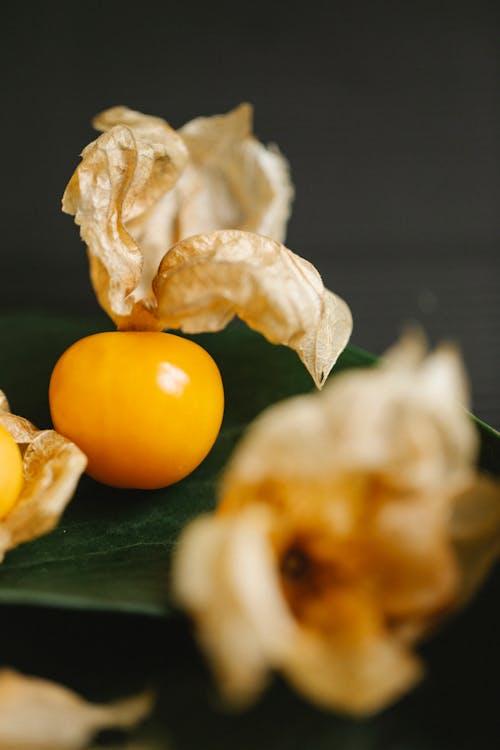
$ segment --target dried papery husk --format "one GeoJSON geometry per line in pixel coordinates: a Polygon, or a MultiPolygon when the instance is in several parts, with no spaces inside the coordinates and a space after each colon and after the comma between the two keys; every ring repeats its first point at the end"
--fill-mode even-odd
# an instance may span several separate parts
{"type": "Polygon", "coordinates": [[[292,641],[297,629],[279,594],[279,582],[276,575],[274,556],[267,539],[270,517],[266,507],[250,506],[234,517],[199,516],[186,530],[175,556],[172,574],[173,592],[177,602],[195,616],[200,642],[210,656],[221,690],[231,703],[243,706],[253,700],[267,683],[269,666],[278,667],[282,648],[292,641]]]}
{"type": "Polygon", "coordinates": [[[224,496],[227,482],[256,483],[275,476],[279,481],[309,478],[327,481],[334,474],[359,471],[376,473],[388,485],[405,492],[462,491],[476,475],[475,465],[479,447],[478,434],[463,408],[469,397],[466,376],[460,356],[450,345],[443,345],[428,356],[420,334],[410,332],[381,360],[377,367],[340,373],[318,398],[299,396],[273,406],[262,414],[250,425],[226,469],[222,492],[224,496]]]}
{"type": "Polygon", "coordinates": [[[80,477],[85,469],[87,461],[85,455],[71,442],[52,430],[39,430],[27,420],[11,413],[4,393],[0,391],[0,422],[10,433],[22,451],[24,482],[18,499],[14,506],[0,522],[0,561],[9,549],[46,533],[54,528],[73,495],[80,477]]]}
{"type": "Polygon", "coordinates": [[[422,676],[422,665],[403,640],[379,635],[364,641],[334,647],[324,638],[294,620],[281,591],[279,566],[272,538],[277,517],[260,503],[246,505],[239,513],[200,517],[186,530],[176,553],[172,572],[174,596],[178,604],[194,616],[198,641],[209,657],[222,694],[230,707],[245,708],[253,702],[268,683],[270,669],[281,671],[300,692],[323,707],[363,716],[383,708],[413,686],[422,676]]]}
{"type": "MultiPolygon", "coordinates": [[[[132,316],[135,303],[134,293],[139,286],[143,275],[154,273],[155,260],[146,256],[134,237],[158,200],[174,186],[187,161],[187,151],[181,138],[161,119],[143,116],[123,108],[116,108],[107,114],[118,111],[126,124],[117,124],[85,148],[82,154],[82,161],[71,178],[63,197],[63,210],[73,215],[88,249],[92,283],[101,305],[118,325],[123,318],[132,316]]],[[[146,311],[152,303],[146,290],[141,302],[146,311]]],[[[149,324],[150,328],[156,329],[154,318],[149,324]]],[[[107,121],[104,113],[100,121],[107,121]]]]}
{"type": "MultiPolygon", "coordinates": [[[[192,235],[222,229],[234,228],[264,234],[280,241],[284,240],[293,194],[288,163],[276,146],[266,147],[252,135],[253,108],[245,102],[226,114],[196,118],[177,130],[189,153],[183,172],[178,175],[174,188],[162,197],[145,220],[135,227],[134,236],[141,245],[145,256],[152,254],[159,260],[175,242],[192,235]]],[[[164,121],[131,110],[126,107],[113,107],[96,116],[92,123],[97,130],[106,131],[118,126],[127,126],[137,139],[151,140],[164,121]]]]}
{"type": "Polygon", "coordinates": [[[285,344],[296,351],[318,387],[322,386],[338,356],[348,342],[352,329],[352,316],[344,301],[324,288],[321,278],[314,266],[274,240],[248,232],[226,230],[191,237],[175,245],[163,259],[153,285],[158,304],[158,315],[164,326],[192,333],[222,330],[235,315],[275,344],[285,344]]]}
{"type": "Polygon", "coordinates": [[[423,667],[420,661],[405,645],[392,638],[375,639],[352,649],[345,648],[333,651],[322,639],[303,633],[283,666],[283,671],[289,681],[298,691],[318,705],[330,710],[334,709],[354,716],[365,717],[376,713],[391,704],[415,686],[423,676],[423,667]]]}
{"type": "Polygon", "coordinates": [[[421,679],[424,668],[415,650],[417,643],[471,598],[498,555],[500,535],[500,483],[477,473],[478,437],[465,408],[467,382],[459,354],[448,345],[427,356],[421,338],[409,335],[377,367],[340,374],[320,393],[299,396],[269,408],[249,427],[223,474],[217,513],[199,521],[181,537],[174,567],[174,586],[179,603],[194,616],[201,645],[205,648],[227,697],[237,703],[253,700],[265,684],[266,668],[280,670],[301,693],[322,706],[355,715],[367,715],[384,708],[421,679]],[[257,669],[232,656],[241,649],[258,654],[257,669]],[[227,640],[217,631],[217,623],[223,622],[227,640]]]}
{"type": "Polygon", "coordinates": [[[239,229],[262,234],[282,242],[285,237],[294,191],[290,180],[288,163],[275,145],[266,147],[252,135],[253,108],[246,102],[226,114],[209,117],[199,117],[183,126],[179,131],[189,150],[190,159],[186,169],[178,184],[179,197],[178,236],[172,240],[179,240],[192,235],[220,229],[239,229]]]}
{"type": "Polygon", "coordinates": [[[352,332],[352,320],[348,305],[325,288],[318,273],[312,265],[282,245],[293,192],[286,162],[275,148],[266,148],[252,136],[252,111],[250,105],[242,105],[227,114],[193,120],[176,133],[164,121],[119,106],[97,115],[94,126],[106,132],[84,150],[81,162],[64,193],[63,210],[74,215],[89,252],[91,279],[100,303],[120,329],[159,330],[167,326],[190,332],[218,331],[237,315],[275,344],[285,344],[296,351],[320,388],[352,332]]]}
{"type": "Polygon", "coordinates": [[[500,492],[498,482],[487,476],[479,476],[462,492],[454,500],[450,524],[451,538],[461,571],[461,578],[458,605],[462,606],[468,603],[480,586],[493,564],[497,561],[500,554],[500,492]]]}
{"type": "Polygon", "coordinates": [[[22,675],[10,669],[1,669],[0,674],[0,750],[79,750],[87,747],[95,735],[100,731],[108,728],[129,730],[144,720],[150,713],[153,707],[153,695],[148,692],[107,704],[94,704],[85,700],[69,689],[54,682],[35,677],[22,675]]]}
{"type": "Polygon", "coordinates": [[[267,149],[251,135],[251,107],[243,105],[225,115],[194,120],[176,133],[165,121],[120,106],[111,108],[96,116],[93,122],[96,128],[106,132],[84,150],[81,163],[67,186],[63,199],[63,210],[74,216],[88,249],[92,282],[100,303],[120,328],[158,330],[154,314],[155,302],[151,295],[151,285],[160,261],[174,243],[193,233],[216,229],[238,227],[283,238],[293,192],[286,162],[276,149],[267,149]]]}

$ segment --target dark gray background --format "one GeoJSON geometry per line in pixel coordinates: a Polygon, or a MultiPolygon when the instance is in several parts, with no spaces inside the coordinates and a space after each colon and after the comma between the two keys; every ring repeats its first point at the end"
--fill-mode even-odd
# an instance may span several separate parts
{"type": "Polygon", "coordinates": [[[224,111],[246,99],[256,106],[256,132],[263,141],[276,141],[291,162],[297,194],[287,245],[317,264],[327,284],[350,302],[355,320],[354,342],[378,354],[394,340],[405,321],[420,320],[433,340],[454,337],[462,347],[472,379],[475,411],[492,424],[500,425],[499,196],[498,106],[500,6],[499,2],[432,2],[176,3],[143,1],[132,7],[114,2],[58,3],[11,3],[2,20],[3,98],[1,199],[3,210],[0,292],[0,309],[33,307],[72,312],[93,312],[97,307],[88,281],[85,253],[71,219],[60,213],[60,197],[84,145],[94,136],[88,123],[95,112],[119,102],[164,117],[176,126],[197,115],[224,111]]]}

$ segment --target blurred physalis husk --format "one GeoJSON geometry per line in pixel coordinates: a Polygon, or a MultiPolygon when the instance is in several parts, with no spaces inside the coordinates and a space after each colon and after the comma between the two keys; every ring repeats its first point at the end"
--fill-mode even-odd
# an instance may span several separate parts
{"type": "Polygon", "coordinates": [[[322,392],[296,397],[269,408],[250,426],[225,470],[216,514],[196,519],[181,536],[173,566],[173,587],[178,603],[193,615],[200,643],[211,661],[223,693],[231,703],[246,705],[262,690],[271,670],[280,670],[301,693],[324,707],[363,716],[383,709],[419,681],[424,668],[415,650],[417,642],[468,601],[497,557],[500,545],[500,486],[498,481],[476,472],[478,441],[476,430],[464,407],[467,401],[466,378],[459,355],[452,346],[442,346],[427,357],[424,339],[416,333],[405,336],[375,368],[340,373],[322,392]]]}
{"type": "Polygon", "coordinates": [[[88,702],[72,691],[57,683],[36,677],[22,675],[12,669],[0,669],[0,750],[84,750],[99,731],[110,728],[128,730],[140,723],[151,713],[153,706],[153,696],[149,691],[108,704],[97,704],[88,702]]]}
{"type": "Polygon", "coordinates": [[[346,302],[326,289],[315,267],[282,245],[293,194],[287,162],[275,146],[265,147],[252,134],[252,108],[246,103],[224,115],[197,118],[175,132],[165,121],[122,107],[114,107],[95,117],[94,126],[105,133],[87,146],[63,196],[63,211],[73,215],[88,249],[91,279],[100,304],[120,329],[161,330],[167,327],[193,333],[222,330],[235,314],[273,343],[287,345],[296,351],[320,388],[352,332],[352,317],[346,302]]]}
{"type": "Polygon", "coordinates": [[[0,390],[0,423],[11,435],[21,450],[23,466],[23,484],[18,498],[14,506],[0,521],[0,561],[9,549],[47,533],[54,528],[73,495],[80,477],[85,469],[87,461],[85,455],[71,442],[52,430],[39,430],[27,420],[11,413],[6,396],[0,390]]]}

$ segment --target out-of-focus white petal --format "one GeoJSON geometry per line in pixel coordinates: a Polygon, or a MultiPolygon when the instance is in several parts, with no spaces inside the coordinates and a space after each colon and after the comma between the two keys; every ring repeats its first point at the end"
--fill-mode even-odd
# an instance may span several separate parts
{"type": "Polygon", "coordinates": [[[421,663],[404,645],[391,638],[382,638],[368,642],[355,649],[334,648],[323,639],[304,633],[299,643],[283,667],[283,671],[295,687],[308,698],[324,708],[345,711],[352,715],[367,716],[384,708],[416,684],[423,674],[421,663]]]}
{"type": "MultiPolygon", "coordinates": [[[[226,674],[241,667],[242,671],[234,682],[222,675],[223,688],[229,696],[249,679],[244,695],[247,700],[262,686],[267,668],[283,672],[301,693],[325,707],[361,716],[382,709],[418,681],[423,669],[413,650],[418,640],[471,597],[500,551],[500,489],[497,482],[476,476],[477,438],[472,421],[464,408],[467,391],[463,367],[456,351],[447,346],[426,357],[422,338],[416,334],[405,337],[378,367],[340,374],[320,393],[296,397],[269,408],[251,424],[226,468],[220,487],[221,503],[212,522],[220,535],[218,579],[207,566],[204,571],[213,586],[211,597],[205,597],[203,613],[188,606],[203,634],[208,619],[216,614],[224,623],[210,630],[209,656],[217,662],[223,650],[226,674]],[[221,634],[230,621],[235,641],[222,643],[221,634]],[[257,655],[252,673],[240,650],[257,655]]],[[[201,569],[206,561],[202,543],[191,554],[201,569]]],[[[201,583],[192,571],[191,586],[201,583]]]]}
{"type": "Polygon", "coordinates": [[[223,692],[234,703],[245,704],[261,691],[266,680],[269,666],[278,662],[279,655],[293,635],[295,628],[280,593],[273,557],[267,537],[268,515],[265,509],[252,507],[237,517],[203,517],[194,521],[181,536],[174,558],[172,575],[174,595],[178,603],[194,616],[199,640],[211,660],[223,692]]]}

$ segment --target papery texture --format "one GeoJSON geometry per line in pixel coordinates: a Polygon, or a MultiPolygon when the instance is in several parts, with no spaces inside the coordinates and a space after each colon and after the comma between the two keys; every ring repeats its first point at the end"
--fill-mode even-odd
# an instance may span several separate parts
{"type": "Polygon", "coordinates": [[[286,648],[296,627],[279,593],[279,581],[276,574],[274,558],[267,539],[270,518],[266,509],[252,506],[232,518],[199,517],[186,531],[174,562],[173,580],[174,594],[181,605],[192,612],[198,621],[200,641],[211,657],[214,668],[223,692],[234,702],[245,703],[259,692],[267,681],[269,666],[279,667],[277,656],[283,644],[286,648]]]}
{"type": "Polygon", "coordinates": [[[34,677],[22,675],[12,670],[2,669],[0,673],[0,750],[78,750],[87,746],[97,732],[106,728],[130,729],[143,720],[151,711],[153,702],[151,694],[145,693],[109,704],[103,705],[89,703],[73,692],[57,683],[34,677]]]}
{"type": "Polygon", "coordinates": [[[0,559],[4,557],[5,552],[21,543],[42,535],[54,528],[75,491],[77,483],[86,466],[86,457],[73,443],[52,430],[39,430],[27,420],[11,413],[5,396],[0,390],[0,422],[10,433],[22,451],[24,483],[17,502],[4,518],[0,520],[0,559]]]}
{"type": "MultiPolygon", "coordinates": [[[[162,120],[133,112],[123,107],[116,107],[99,116],[96,120],[104,130],[113,122],[113,127],[84,149],[81,162],[70,181],[63,197],[63,210],[73,215],[88,249],[92,282],[102,308],[118,323],[124,318],[131,316],[136,302],[140,299],[146,309],[152,304],[148,286],[161,256],[154,258],[140,246],[136,238],[140,236],[143,224],[158,201],[174,186],[186,163],[188,156],[183,140],[162,120]]],[[[153,321],[148,327],[156,328],[153,321]]],[[[142,314],[148,320],[146,312],[142,314]]]]}
{"type": "Polygon", "coordinates": [[[267,233],[278,239],[283,239],[292,193],[286,162],[275,150],[268,150],[251,135],[251,107],[242,105],[228,114],[194,120],[176,133],[165,121],[122,107],[114,107],[95,117],[94,126],[106,132],[84,150],[81,162],[66,189],[63,199],[63,211],[74,215],[89,252],[92,281],[100,303],[117,324],[155,328],[154,319],[149,319],[147,312],[155,304],[151,299],[151,284],[159,263],[172,244],[191,234],[225,228],[238,228],[267,233]]]}
{"type": "Polygon", "coordinates": [[[466,378],[458,354],[446,345],[427,357],[421,338],[409,335],[375,369],[340,374],[321,393],[297,397],[270,408],[250,426],[223,475],[217,514],[198,521],[181,538],[174,566],[174,584],[178,602],[193,614],[201,643],[214,663],[221,687],[230,701],[250,702],[262,688],[268,669],[279,669],[302,693],[321,705],[361,716],[382,709],[414,684],[424,671],[415,651],[416,642],[472,595],[497,555],[500,532],[500,485],[476,474],[477,435],[463,405],[467,398],[466,378]],[[255,655],[252,664],[234,656],[241,649],[255,655]]]}
{"type": "Polygon", "coordinates": [[[352,320],[349,308],[344,301],[324,288],[321,278],[313,266],[276,241],[251,233],[227,230],[192,237],[175,245],[163,259],[154,282],[155,295],[158,301],[158,315],[164,325],[191,333],[222,330],[235,315],[263,334],[271,343],[288,345],[295,350],[309,371],[317,386],[321,387],[337,358],[347,343],[352,330],[352,320]]]}
{"type": "Polygon", "coordinates": [[[179,131],[189,150],[190,158],[188,165],[178,185],[179,197],[178,237],[173,239],[182,239],[189,236],[214,230],[235,228],[265,235],[280,241],[284,241],[293,193],[287,162],[276,146],[266,147],[252,135],[253,110],[249,104],[243,104],[224,115],[197,118],[183,126],[179,131]]]}
{"type": "Polygon", "coordinates": [[[74,215],[88,248],[92,282],[101,305],[121,329],[159,330],[166,326],[192,332],[221,330],[235,314],[275,343],[285,344],[295,349],[320,387],[351,334],[352,320],[348,306],[325,288],[315,267],[282,245],[293,192],[286,162],[275,148],[266,148],[251,135],[251,106],[242,105],[227,114],[193,120],[176,133],[164,121],[121,107],[111,108],[95,118],[94,125],[106,132],[84,150],[82,160],[67,188],[63,200],[63,210],[74,215]]]}
{"type": "Polygon", "coordinates": [[[491,567],[500,556],[500,507],[498,483],[487,477],[480,477],[458,495],[454,503],[450,527],[453,545],[462,574],[459,595],[459,604],[466,604],[475,593],[491,567]]]}
{"type": "MultiPolygon", "coordinates": [[[[225,114],[195,118],[177,131],[187,149],[187,157],[182,172],[178,173],[172,190],[165,191],[153,210],[136,229],[135,236],[143,248],[145,256],[155,250],[158,261],[175,242],[192,235],[222,229],[240,229],[264,234],[280,241],[284,240],[293,192],[289,174],[288,163],[275,146],[266,147],[252,135],[253,110],[250,104],[243,104],[225,114]]],[[[124,107],[112,107],[94,118],[93,123],[97,130],[106,131],[118,126],[127,126],[136,138],[146,141],[154,140],[157,130],[167,125],[163,120],[138,113],[124,107]]]]}

